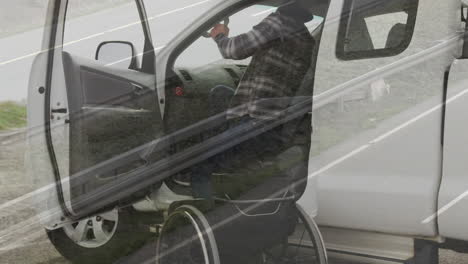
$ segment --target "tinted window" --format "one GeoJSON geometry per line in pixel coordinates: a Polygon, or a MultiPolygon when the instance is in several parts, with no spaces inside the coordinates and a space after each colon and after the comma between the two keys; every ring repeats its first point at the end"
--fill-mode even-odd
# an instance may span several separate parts
{"type": "Polygon", "coordinates": [[[347,60],[392,56],[399,54],[408,47],[412,37],[416,20],[418,0],[381,0],[377,1],[373,0],[347,0],[344,5],[343,15],[341,20],[337,46],[337,55],[339,59],[347,60]]]}

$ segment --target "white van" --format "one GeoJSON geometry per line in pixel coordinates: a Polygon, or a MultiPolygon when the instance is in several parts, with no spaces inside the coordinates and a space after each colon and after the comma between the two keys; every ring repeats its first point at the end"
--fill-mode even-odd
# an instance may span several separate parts
{"type": "MultiPolygon", "coordinates": [[[[196,163],[228,148],[250,130],[240,131],[221,141],[206,141],[182,155],[171,155],[167,149],[175,142],[188,138],[220,122],[220,117],[207,115],[204,109],[210,90],[218,84],[236,88],[250,61],[223,60],[214,42],[202,36],[218,21],[230,22],[231,34],[242,33],[246,26],[252,27],[285,1],[221,0],[200,16],[178,18],[186,27],[175,32],[166,28],[157,28],[157,16],[149,16],[147,12],[164,8],[163,4],[144,0],[128,1],[124,15],[113,15],[116,9],[109,10],[112,21],[87,19],[73,13],[80,0],[50,0],[43,43],[44,53],[37,56],[31,73],[28,106],[30,175],[42,190],[37,196],[37,207],[51,240],[63,255],[75,261],[112,261],[134,249],[129,244],[139,243],[148,231],[139,229],[141,218],[149,218],[150,225],[158,231],[177,202],[190,197],[169,179],[196,163]],[[171,39],[158,46],[163,35],[171,39]],[[81,46],[75,46],[76,35],[80,36],[81,46]]],[[[316,44],[311,53],[313,62],[303,82],[305,91],[300,102],[287,113],[294,117],[307,115],[313,126],[307,187],[298,203],[306,215],[319,223],[329,254],[346,259],[362,258],[399,263],[438,263],[437,248],[444,247],[465,251],[468,232],[465,228],[468,182],[463,180],[468,132],[463,118],[467,91],[464,86],[468,45],[464,45],[466,5],[458,0],[309,0],[309,8],[316,18],[308,26],[316,44]]]]}

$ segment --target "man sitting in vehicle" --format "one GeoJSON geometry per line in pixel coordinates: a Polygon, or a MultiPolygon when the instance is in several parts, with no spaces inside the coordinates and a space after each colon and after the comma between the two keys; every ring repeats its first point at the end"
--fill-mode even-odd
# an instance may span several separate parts
{"type": "MultiPolygon", "coordinates": [[[[291,100],[283,100],[295,97],[311,64],[311,56],[315,46],[315,42],[304,24],[312,20],[314,16],[296,0],[281,6],[250,31],[235,37],[229,37],[229,29],[226,25],[220,24],[215,25],[210,34],[217,44],[221,53],[224,58],[238,60],[253,57],[231,100],[231,104],[227,113],[229,120],[251,118],[262,120],[271,120],[281,117],[284,110],[290,106],[291,100]]],[[[236,146],[236,151],[242,156],[248,153],[253,154],[259,160],[266,156],[275,156],[279,151],[292,144],[296,136],[295,132],[281,125],[242,144],[240,148],[236,146]]],[[[192,186],[194,197],[199,198],[211,198],[210,178],[214,163],[223,163],[218,156],[209,161],[198,165],[192,169],[192,186]]],[[[213,89],[215,94],[217,89],[221,90],[233,88],[217,86],[213,89]]],[[[228,157],[232,158],[231,152],[228,157]]]]}

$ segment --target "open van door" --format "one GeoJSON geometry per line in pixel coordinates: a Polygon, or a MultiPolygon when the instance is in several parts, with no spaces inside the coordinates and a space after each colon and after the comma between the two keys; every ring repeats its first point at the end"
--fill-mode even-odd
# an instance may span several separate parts
{"type": "MultiPolygon", "coordinates": [[[[81,0],[56,1],[49,15],[56,20],[50,36],[48,60],[47,82],[45,92],[45,126],[47,145],[57,189],[58,199],[65,215],[72,218],[86,215],[113,204],[131,194],[143,185],[132,184],[131,175],[148,165],[148,159],[142,157],[145,144],[157,138],[162,128],[161,118],[155,86],[154,51],[143,3],[139,0],[110,8],[104,7],[105,11],[90,13],[81,0]]],[[[150,187],[150,182],[143,182],[139,179],[140,183],[150,187]]]]}

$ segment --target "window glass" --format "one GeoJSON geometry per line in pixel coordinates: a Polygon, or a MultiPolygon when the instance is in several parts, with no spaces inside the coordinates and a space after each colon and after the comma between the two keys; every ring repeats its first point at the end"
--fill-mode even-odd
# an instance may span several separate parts
{"type": "MultiPolygon", "coordinates": [[[[244,60],[240,61],[227,60],[222,57],[215,42],[210,38],[201,37],[187,48],[176,61],[176,67],[199,67],[214,63],[227,63],[248,65],[250,61],[250,57],[244,60]]],[[[259,23],[270,14],[275,11],[275,8],[260,5],[256,5],[244,9],[232,15],[230,19],[229,27],[231,36],[236,36],[249,31],[255,25],[259,23]]]]}
{"type": "MultiPolygon", "coordinates": [[[[212,63],[229,63],[239,65],[248,65],[251,59],[250,57],[244,60],[227,60],[222,57],[215,42],[210,38],[201,37],[187,48],[178,58],[175,65],[177,67],[200,67],[212,63]]],[[[229,24],[230,32],[230,36],[236,36],[249,31],[269,15],[277,10],[277,8],[263,5],[253,5],[238,12],[230,16],[229,24]]],[[[313,20],[305,24],[311,33],[314,30],[323,22],[323,18],[315,15],[313,20]]]]}
{"type": "Polygon", "coordinates": [[[159,0],[143,0],[148,18],[148,22],[150,26],[151,33],[154,43],[155,51],[156,53],[162,49],[167,43],[175,37],[183,30],[192,23],[195,18],[199,17],[223,0],[205,0],[201,1],[197,0],[157,1],[159,0]]]}
{"type": "MultiPolygon", "coordinates": [[[[135,48],[135,53],[138,58],[137,63],[137,67],[141,67],[141,61],[145,40],[143,29],[137,6],[135,0],[107,0],[96,2],[92,2],[77,0],[69,0],[67,10],[67,19],[65,24],[64,41],[64,45],[63,50],[73,55],[89,59],[95,59],[97,49],[101,43],[108,41],[123,41],[132,43],[135,48]]],[[[115,61],[119,63],[112,63],[106,62],[106,64],[111,64],[115,67],[122,66],[128,66],[128,61],[115,61]]]]}
{"type": "Polygon", "coordinates": [[[358,0],[345,1],[343,16],[340,25],[337,47],[337,56],[343,60],[391,56],[399,54],[407,48],[411,40],[413,34],[416,18],[418,0],[402,0],[380,1],[358,0]]]}

